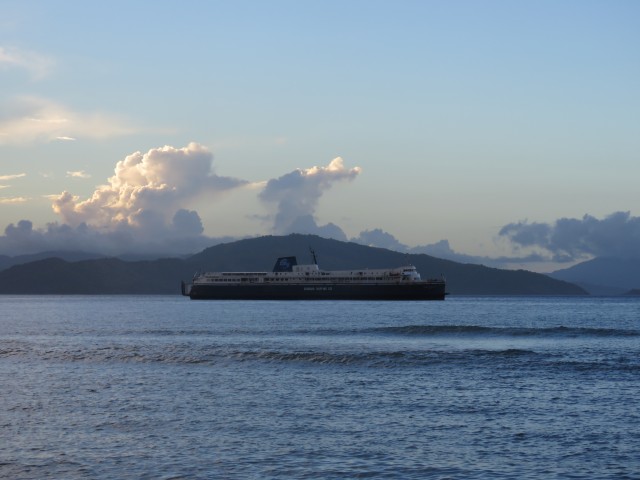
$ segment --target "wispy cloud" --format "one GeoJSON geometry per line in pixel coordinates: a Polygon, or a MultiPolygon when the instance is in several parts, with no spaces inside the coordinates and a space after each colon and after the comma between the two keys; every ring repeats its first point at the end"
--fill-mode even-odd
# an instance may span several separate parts
{"type": "Polygon", "coordinates": [[[86,171],[79,170],[81,171],[67,171],[67,177],[76,178],[86,179],[91,178],[91,175],[85,172],[86,171]]]}
{"type": "Polygon", "coordinates": [[[27,202],[29,199],[25,197],[0,197],[0,204],[18,204],[27,202]]]}
{"type": "Polygon", "coordinates": [[[39,80],[49,75],[55,64],[54,60],[51,57],[27,50],[10,47],[6,47],[0,46],[0,67],[9,68],[21,68],[27,70],[33,79],[39,80]]]}
{"type": "Polygon", "coordinates": [[[0,181],[4,181],[11,180],[19,178],[26,177],[26,173],[20,173],[20,174],[0,175],[0,181]]]}
{"type": "MultiPolygon", "coordinates": [[[[17,174],[0,175],[0,181],[9,181],[21,178],[26,177],[26,173],[20,173],[17,174]]],[[[13,200],[10,198],[0,202],[1,203],[20,203],[20,200],[14,200],[22,197],[15,197],[13,200]]],[[[0,184],[0,190],[3,189],[10,188],[12,185],[0,184]]]]}
{"type": "Polygon", "coordinates": [[[127,121],[110,114],[99,112],[80,112],[58,103],[38,97],[26,96],[15,99],[10,103],[2,106],[3,112],[0,116],[0,144],[21,144],[39,141],[71,141],[81,137],[96,139],[101,139],[132,134],[141,130],[134,127],[127,121]]]}

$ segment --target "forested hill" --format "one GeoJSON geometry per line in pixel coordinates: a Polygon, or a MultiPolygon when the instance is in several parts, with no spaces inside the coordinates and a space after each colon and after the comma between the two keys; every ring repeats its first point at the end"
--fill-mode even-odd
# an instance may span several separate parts
{"type": "Polygon", "coordinates": [[[423,278],[446,276],[447,290],[451,295],[585,295],[585,291],[570,283],[554,279],[544,275],[521,270],[515,271],[490,268],[478,265],[462,264],[421,254],[407,254],[309,235],[292,234],[287,236],[267,236],[216,245],[186,259],[168,259],[128,262],[111,258],[69,262],[55,257],[15,266],[0,272],[0,294],[180,294],[180,280],[189,280],[196,271],[270,271],[278,257],[296,255],[299,263],[311,263],[310,247],[314,249],[321,269],[330,270],[395,267],[410,263],[416,266],[423,278]]]}

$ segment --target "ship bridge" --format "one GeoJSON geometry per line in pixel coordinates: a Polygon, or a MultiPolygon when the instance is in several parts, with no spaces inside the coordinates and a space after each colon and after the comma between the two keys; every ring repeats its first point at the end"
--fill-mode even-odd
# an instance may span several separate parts
{"type": "Polygon", "coordinates": [[[293,266],[293,272],[296,273],[303,273],[307,274],[312,273],[318,273],[320,272],[319,268],[317,264],[310,264],[306,265],[297,265],[293,266]]]}

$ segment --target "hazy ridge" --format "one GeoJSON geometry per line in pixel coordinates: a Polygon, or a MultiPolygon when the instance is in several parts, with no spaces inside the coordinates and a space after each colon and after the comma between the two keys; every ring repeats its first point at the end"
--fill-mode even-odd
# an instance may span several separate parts
{"type": "Polygon", "coordinates": [[[566,269],[556,271],[550,274],[551,277],[579,285],[590,293],[598,295],[617,295],[640,290],[640,259],[634,258],[624,258],[598,257],[566,269]]]}

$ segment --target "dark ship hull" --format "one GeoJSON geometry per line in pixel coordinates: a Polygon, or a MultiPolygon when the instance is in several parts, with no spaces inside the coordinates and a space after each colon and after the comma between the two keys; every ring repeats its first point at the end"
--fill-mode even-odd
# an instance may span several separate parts
{"type": "Polygon", "coordinates": [[[196,300],[309,300],[445,300],[445,281],[426,281],[407,284],[400,283],[390,284],[294,284],[278,285],[274,284],[216,285],[197,284],[191,285],[182,284],[182,294],[196,300]]]}

